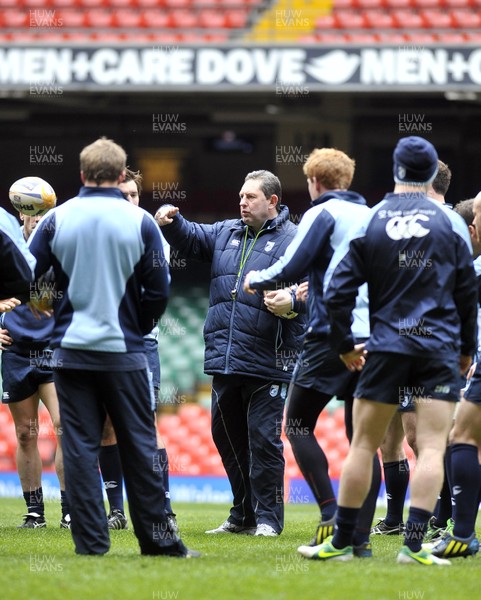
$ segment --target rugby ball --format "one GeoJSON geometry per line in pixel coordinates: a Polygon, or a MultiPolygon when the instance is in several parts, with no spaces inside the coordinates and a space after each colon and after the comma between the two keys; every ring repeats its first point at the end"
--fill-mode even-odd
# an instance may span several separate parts
{"type": "Polygon", "coordinates": [[[9,193],[9,198],[15,210],[29,216],[34,216],[43,214],[56,205],[56,193],[50,184],[44,180],[38,177],[24,177],[14,182],[10,188],[9,193]]]}

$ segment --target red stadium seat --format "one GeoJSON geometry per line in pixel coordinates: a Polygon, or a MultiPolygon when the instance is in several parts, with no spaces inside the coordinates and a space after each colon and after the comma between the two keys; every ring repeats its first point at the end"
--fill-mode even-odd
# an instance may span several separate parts
{"type": "Polygon", "coordinates": [[[481,31],[477,31],[479,32],[468,32],[465,34],[466,38],[466,41],[470,43],[474,43],[481,44],[481,31]]]}
{"type": "Polygon", "coordinates": [[[365,18],[364,14],[362,14],[348,10],[344,11],[345,10],[336,12],[337,21],[340,27],[344,29],[357,29],[365,27],[365,18]]]}
{"type": "Polygon", "coordinates": [[[448,29],[452,27],[452,16],[449,12],[445,12],[440,10],[435,10],[425,9],[420,12],[427,26],[434,29],[448,29]]]}
{"type": "Polygon", "coordinates": [[[478,8],[479,10],[479,0],[444,0],[444,4],[450,7],[460,8],[464,8],[470,10],[478,8]]]}
{"type": "Polygon", "coordinates": [[[144,10],[142,13],[143,20],[145,27],[154,28],[168,28],[173,26],[171,16],[169,12],[164,11],[148,10],[144,10]]]}
{"type": "Polygon", "coordinates": [[[332,14],[330,15],[325,15],[321,16],[316,19],[315,24],[316,29],[330,29],[338,27],[339,25],[337,21],[336,14],[332,14]]]}
{"type": "Polygon", "coordinates": [[[114,27],[116,26],[114,17],[114,13],[109,10],[105,9],[88,9],[86,12],[87,17],[86,22],[87,26],[97,29],[104,28],[114,27]]]}
{"type": "Polygon", "coordinates": [[[390,32],[381,32],[378,34],[379,42],[385,44],[397,45],[401,45],[406,43],[406,38],[404,34],[394,31],[390,32]]]}
{"type": "MultiPolygon", "coordinates": [[[[413,4],[412,0],[385,0],[385,4],[388,9],[409,9],[413,4]]],[[[414,0],[414,6],[416,1],[417,0],[414,0]]]]}
{"type": "Polygon", "coordinates": [[[384,10],[384,0],[356,0],[356,6],[361,9],[364,10],[369,9],[373,9],[384,10]]]}
{"type": "Polygon", "coordinates": [[[429,32],[417,30],[418,31],[408,32],[406,35],[407,42],[412,45],[420,46],[420,45],[436,43],[438,40],[437,34],[429,32]]]}
{"type": "MultiPolygon", "coordinates": [[[[448,32],[443,32],[440,37],[441,37],[440,41],[441,41],[445,44],[463,44],[467,41],[469,41],[468,34],[462,33],[458,31],[450,31],[448,32]]],[[[481,39],[481,32],[478,40],[479,42],[481,39]]]]}
{"type": "Polygon", "coordinates": [[[389,12],[379,12],[375,10],[365,11],[365,23],[367,27],[374,29],[390,29],[396,27],[397,25],[392,14],[389,12]]]}
{"type": "Polygon", "coordinates": [[[104,4],[111,7],[115,9],[120,8],[127,8],[136,7],[137,4],[135,0],[105,0],[104,4]]]}
{"type": "Polygon", "coordinates": [[[192,3],[195,5],[195,0],[164,0],[164,4],[166,8],[183,8],[190,7],[192,3]]]}
{"type": "Polygon", "coordinates": [[[214,29],[222,28],[226,27],[227,20],[226,18],[226,14],[224,11],[220,11],[205,9],[199,13],[198,22],[201,27],[209,28],[214,29]]]}
{"type": "Polygon", "coordinates": [[[443,5],[443,0],[415,0],[415,5],[418,10],[420,9],[427,8],[441,8],[443,5]]]}
{"type": "MultiPolygon", "coordinates": [[[[3,26],[8,27],[29,27],[30,25],[31,17],[28,11],[20,11],[17,9],[11,9],[9,8],[2,11],[2,20],[3,26]]],[[[38,22],[40,25],[41,19],[35,17],[35,22],[38,22]]]]}
{"type": "Polygon", "coordinates": [[[247,23],[247,12],[243,9],[229,9],[226,16],[226,26],[232,28],[238,28],[240,29],[246,27],[247,23]]]}
{"type": "Polygon", "coordinates": [[[394,15],[395,21],[398,27],[404,29],[420,28],[421,29],[425,27],[424,20],[421,15],[405,10],[395,10],[394,15]]]}
{"type": "Polygon", "coordinates": [[[0,0],[0,7],[1,9],[8,8],[16,8],[18,11],[18,4],[19,6],[18,0],[0,0]]]}
{"type": "Polygon", "coordinates": [[[472,29],[481,27],[481,15],[478,11],[478,13],[465,10],[452,10],[451,13],[454,27],[472,29]]]}
{"type": "Polygon", "coordinates": [[[195,28],[198,24],[198,15],[188,10],[180,9],[175,9],[171,11],[171,16],[172,22],[174,27],[183,28],[195,28]]]}
{"type": "Polygon", "coordinates": [[[135,28],[142,27],[144,24],[142,17],[142,14],[138,11],[126,8],[118,9],[113,11],[114,17],[114,22],[118,28],[135,28]]]}
{"type": "Polygon", "coordinates": [[[86,13],[83,11],[71,9],[63,9],[58,11],[59,19],[62,23],[62,28],[78,28],[83,27],[87,25],[86,13]]]}
{"type": "Polygon", "coordinates": [[[354,44],[362,44],[360,45],[378,43],[378,38],[376,34],[367,32],[355,32],[347,34],[349,41],[354,44]]]}

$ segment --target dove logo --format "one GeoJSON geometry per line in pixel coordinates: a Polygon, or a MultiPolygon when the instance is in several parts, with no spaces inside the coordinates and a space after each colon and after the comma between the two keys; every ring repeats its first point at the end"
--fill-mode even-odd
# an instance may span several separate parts
{"type": "Polygon", "coordinates": [[[385,229],[389,238],[396,241],[403,239],[409,239],[414,237],[419,238],[423,237],[429,234],[430,230],[425,228],[417,221],[430,221],[428,216],[420,214],[415,215],[399,216],[391,218],[386,224],[385,229]]]}
{"type": "Polygon", "coordinates": [[[338,85],[344,83],[350,79],[360,64],[360,56],[351,54],[343,50],[334,50],[320,57],[312,59],[310,63],[305,66],[305,71],[315,79],[323,83],[334,85],[338,85]]]}

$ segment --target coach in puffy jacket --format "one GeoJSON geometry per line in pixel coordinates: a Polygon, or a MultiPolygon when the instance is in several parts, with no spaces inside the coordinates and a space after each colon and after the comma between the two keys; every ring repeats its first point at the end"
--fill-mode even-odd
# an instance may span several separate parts
{"type": "Polygon", "coordinates": [[[283,530],[283,486],[284,468],[283,447],[280,439],[284,404],[290,379],[304,331],[304,318],[296,314],[297,306],[289,289],[270,291],[266,299],[262,294],[250,295],[244,292],[241,285],[244,274],[249,271],[267,268],[282,256],[296,232],[296,226],[290,221],[287,207],[280,204],[281,188],[279,179],[268,171],[255,171],[247,175],[240,193],[240,218],[208,224],[191,223],[178,214],[178,208],[168,205],[161,207],[155,216],[169,244],[184,257],[211,263],[210,305],[204,328],[205,347],[205,373],[213,375],[212,394],[212,434],[230,481],[234,499],[228,520],[210,533],[249,534],[275,536],[283,530]]]}

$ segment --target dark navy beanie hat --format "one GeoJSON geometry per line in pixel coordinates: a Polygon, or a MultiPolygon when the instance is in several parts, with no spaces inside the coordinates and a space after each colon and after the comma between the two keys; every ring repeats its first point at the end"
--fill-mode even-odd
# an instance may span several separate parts
{"type": "Polygon", "coordinates": [[[404,183],[427,184],[431,183],[438,171],[438,156],[435,148],[430,142],[421,137],[415,136],[401,138],[396,146],[393,155],[393,170],[395,182],[400,184],[404,183]]]}

